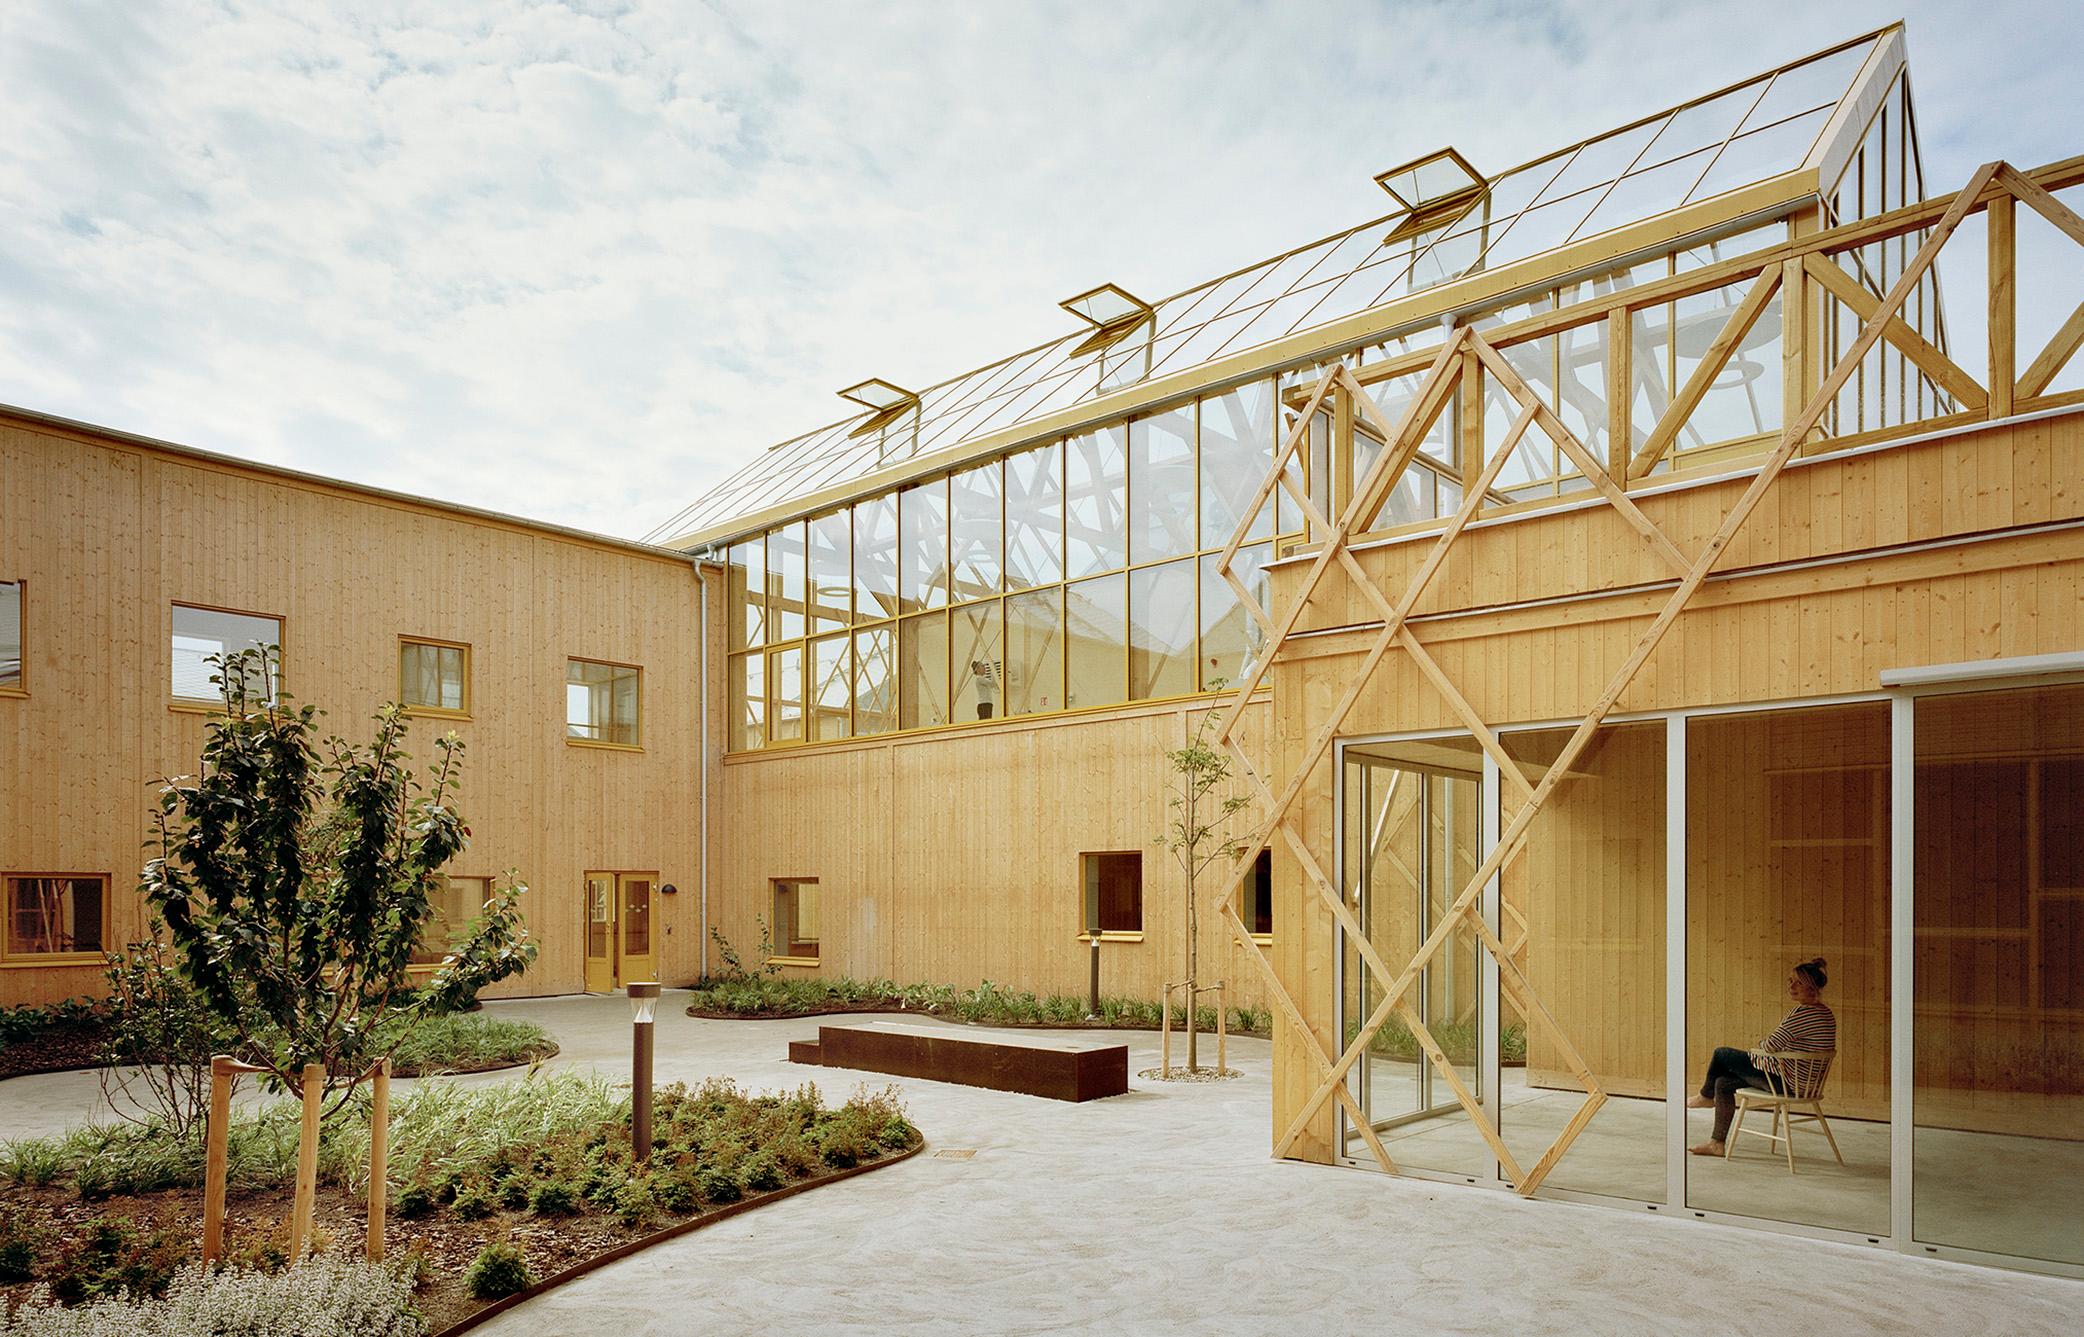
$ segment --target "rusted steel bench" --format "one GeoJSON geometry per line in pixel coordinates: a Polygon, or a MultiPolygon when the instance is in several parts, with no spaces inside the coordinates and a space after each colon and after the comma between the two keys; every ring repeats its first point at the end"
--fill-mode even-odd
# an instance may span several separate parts
{"type": "Polygon", "coordinates": [[[999,1032],[965,1032],[898,1024],[872,1023],[852,1026],[820,1026],[817,1041],[790,1041],[788,1058],[793,1062],[927,1079],[1077,1102],[1123,1094],[1128,1090],[1127,1045],[1030,1038],[999,1032]]]}

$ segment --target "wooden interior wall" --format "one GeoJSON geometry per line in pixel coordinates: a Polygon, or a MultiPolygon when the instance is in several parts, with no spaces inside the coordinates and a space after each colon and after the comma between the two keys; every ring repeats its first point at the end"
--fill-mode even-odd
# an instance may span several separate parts
{"type": "MultiPolygon", "coordinates": [[[[413,752],[425,763],[434,733],[452,728],[467,742],[462,807],[473,843],[451,868],[460,875],[497,875],[512,867],[532,889],[524,904],[542,951],[535,967],[500,993],[559,993],[582,987],[580,878],[587,869],[654,871],[690,894],[697,883],[697,604],[694,568],[668,557],[1,417],[0,578],[27,580],[27,697],[0,699],[0,868],[109,873],[115,942],[131,941],[145,929],[134,888],[159,777],[194,771],[206,717],[169,708],[170,603],[181,600],[284,617],[287,688],[300,700],[328,710],[324,728],[365,739],[376,707],[398,694],[398,636],[417,635],[470,643],[473,719],[414,721],[413,752]],[[570,654],[643,666],[642,752],[570,747],[564,740],[564,678],[570,654]]],[[[698,896],[659,897],[655,926],[665,978],[684,981],[699,969],[698,896]]],[[[93,967],[0,967],[0,1003],[45,1001],[99,990],[101,975],[93,967]]]]}
{"type": "MultiPolygon", "coordinates": [[[[1164,750],[1183,746],[1200,713],[1176,705],[1142,706],[1028,723],[1005,722],[923,737],[858,740],[809,749],[739,754],[727,759],[713,815],[713,898],[719,927],[749,962],[760,932],[754,918],[770,918],[771,880],[807,876],[819,880],[824,935],[817,967],[785,967],[787,973],[974,986],[986,979],[1008,988],[1081,995],[1088,989],[1089,948],[1082,939],[1081,851],[1142,851],[1144,938],[1102,943],[1102,993],[1156,1000],[1163,982],[1181,977],[1184,966],[1184,874],[1159,843],[1167,820],[1164,750]]],[[[1202,976],[1230,980],[1235,1005],[1265,1005],[1250,963],[1238,960],[1213,906],[1220,882],[1213,870],[1203,876],[1202,976]]],[[[1261,736],[1271,709],[1258,705],[1247,726],[1261,736]]],[[[1274,938],[1284,936],[1277,910],[1274,938]]]]}
{"type": "MultiPolygon", "coordinates": [[[[2084,416],[2067,414],[1801,464],[1779,480],[1717,571],[1736,574],[1704,586],[1620,702],[1621,712],[1779,701],[1877,690],[1883,669],[2075,650],[2084,645],[2084,529],[2020,530],[2084,516],[2084,416]],[[1836,554],[1846,561],[1748,573],[1745,568],[1836,554]],[[1928,544],[1915,552],[1869,553],[1881,545],[1928,544]]],[[[1415,630],[1483,719],[1497,724],[1573,719],[1591,702],[1663,604],[1664,590],[1626,588],[1670,579],[1615,513],[1602,508],[1516,518],[1466,533],[1424,600],[1415,630]],[[1501,608],[1519,601],[1607,590],[1600,598],[1501,608]]],[[[1329,633],[1291,644],[1274,668],[1275,783],[1286,777],[1345,686],[1367,644],[1365,614],[1346,580],[1326,581],[1306,616],[1329,633]]],[[[1300,930],[1277,939],[1273,959],[1321,1043],[1339,1053],[1333,924],[1290,855],[1275,851],[1275,914],[1300,930]]],[[[1406,655],[1393,651],[1375,671],[1343,729],[1348,736],[1458,727],[1460,723],[1406,655]]],[[[1743,485],[1741,480],[1643,498],[1642,506],[1683,549],[1697,548],[1743,485]]],[[[1296,1045],[1278,1042],[1272,1127],[1276,1134],[1303,1105],[1322,1072],[1296,1045]]],[[[1334,842],[1333,766],[1327,758],[1312,775],[1297,810],[1311,848],[1328,861],[1334,842]]],[[[1384,588],[1397,590],[1425,553],[1421,542],[1364,549],[1358,557],[1384,588]]],[[[1332,1105],[1324,1106],[1294,1152],[1319,1161],[1332,1155],[1332,1105]]],[[[1272,569],[1273,608],[1285,609],[1303,572],[1295,559],[1272,569]]],[[[1835,1100],[1857,1094],[1875,1079],[1873,1060],[1833,1077],[1835,1100]]],[[[1772,947],[1772,985],[1796,957],[1793,939],[1772,947]]],[[[1700,1030],[1755,1039],[1748,1018],[1700,1030]]],[[[1834,1001],[1840,1001],[1841,965],[1833,959],[1834,1001]]]]}

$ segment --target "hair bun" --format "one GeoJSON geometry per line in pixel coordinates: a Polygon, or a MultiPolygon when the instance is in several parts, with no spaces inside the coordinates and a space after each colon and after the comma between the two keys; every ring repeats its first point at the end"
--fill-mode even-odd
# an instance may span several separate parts
{"type": "Polygon", "coordinates": [[[1812,959],[1810,963],[1820,969],[1827,969],[1827,960],[1820,956],[1812,959]]]}

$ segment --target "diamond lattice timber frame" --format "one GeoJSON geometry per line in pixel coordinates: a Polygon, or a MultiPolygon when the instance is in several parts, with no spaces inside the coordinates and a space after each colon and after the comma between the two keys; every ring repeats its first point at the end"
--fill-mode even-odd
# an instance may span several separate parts
{"type": "MultiPolygon", "coordinates": [[[[1878,301],[1815,255],[1764,268],[1644,444],[1622,467],[1630,481],[1648,475],[1778,289],[1814,281],[1862,320],[1858,335],[1833,364],[1698,554],[1687,555],[1640,510],[1619,483],[1478,331],[1461,326],[1443,343],[1400,422],[1389,424],[1343,359],[1321,376],[1218,560],[1218,570],[1266,636],[1266,644],[1221,716],[1217,735],[1264,814],[1224,884],[1224,917],[1236,941],[1261,970],[1272,999],[1321,1079],[1273,1146],[1282,1158],[1329,1099],[1337,1099],[1385,1172],[1397,1169],[1345,1078],[1391,1015],[1398,1015],[1494,1153],[1508,1182],[1522,1195],[1532,1195],[1602,1106],[1607,1094],[1480,910],[1481,891],[1526,842],[1531,826],[1735,537],[1866,357],[1886,337],[1967,405],[1982,410],[2010,406],[2011,369],[2000,368],[1998,400],[1899,319],[1899,312],[1946,242],[1993,185],[2006,216],[2015,198],[2084,244],[2084,220],[2000,160],[1979,168],[1930,230],[1912,261],[1878,301]],[[1678,583],[1538,782],[1530,785],[1491,729],[1405,623],[1522,437],[1537,427],[1565,453],[1601,496],[1679,575],[1678,583]],[[1471,878],[1407,963],[1394,971],[1365,933],[1293,818],[1293,808],[1383,659],[1396,649],[1404,652],[1491,758],[1521,804],[1471,878]],[[1410,1002],[1411,989],[1463,920],[1498,966],[1500,986],[1527,1019],[1547,1033],[1586,1094],[1584,1102],[1534,1164],[1521,1166],[1410,1002]],[[1468,370],[1479,365],[1520,410],[1402,592],[1392,601],[1352,554],[1349,541],[1379,512],[1468,370]],[[1384,995],[1336,1058],[1320,1044],[1262,946],[1253,939],[1237,909],[1238,894],[1258,855],[1278,839],[1291,854],[1384,995]],[[1277,794],[1252,765],[1236,732],[1247,704],[1296,630],[1311,597],[1335,565],[1381,617],[1381,624],[1338,699],[1310,737],[1292,774],[1277,794]],[[1290,607],[1276,621],[1231,568],[1256,516],[1278,489],[1287,492],[1320,541],[1290,607]],[[1295,462],[1318,414],[1339,396],[1386,442],[1334,523],[1299,484],[1295,462]]],[[[2084,339],[2083,306],[2023,379],[2044,384],[2059,347],[2084,339]]]]}

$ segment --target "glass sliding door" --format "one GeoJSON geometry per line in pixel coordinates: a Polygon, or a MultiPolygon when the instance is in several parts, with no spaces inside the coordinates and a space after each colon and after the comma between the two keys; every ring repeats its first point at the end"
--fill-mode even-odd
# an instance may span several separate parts
{"type": "Polygon", "coordinates": [[[1917,697],[1914,703],[1913,911],[1914,1044],[1912,1111],[1912,1235],[1918,1242],[2075,1264],[2084,1263],[2084,986],[2084,683],[1917,697]]]}
{"type": "MultiPolygon", "coordinates": [[[[1543,1182],[1550,1187],[1663,1203],[1666,1199],[1666,727],[1661,719],[1601,727],[1530,825],[1522,848],[1501,868],[1499,937],[1511,962],[1546,1008],[1608,1098],[1543,1182]]],[[[1502,981],[1499,1007],[1500,1129],[1505,1144],[1524,1170],[1537,1162],[1585,1101],[1585,1087],[1553,1032],[1523,1016],[1509,979],[1502,981]]],[[[1502,744],[1530,787],[1544,779],[1574,730],[1561,727],[1504,734],[1502,744]]],[[[1500,829],[1512,822],[1522,803],[1518,787],[1500,784],[1500,829]]]]}
{"type": "MultiPolygon", "coordinates": [[[[1344,753],[1345,883],[1366,938],[1393,975],[1407,968],[1428,936],[1448,923],[1448,910],[1478,866],[1481,831],[1481,755],[1473,739],[1464,737],[1348,746],[1344,753]]],[[[1481,1038],[1491,1010],[1483,998],[1480,937],[1466,919],[1458,919],[1406,998],[1409,1014],[1397,1009],[1378,1030],[1351,1075],[1357,1100],[1399,1165],[1491,1180],[1496,1165],[1487,1144],[1456,1098],[1452,1083],[1423,1053],[1410,1023],[1414,1017],[1440,1046],[1458,1082],[1481,1104],[1489,1101],[1480,1066],[1481,1038]]],[[[1383,986],[1350,939],[1344,943],[1341,1036],[1350,1044],[1384,999],[1383,986]]],[[[1368,1154],[1357,1129],[1346,1129],[1347,1154],[1368,1154]]]]}
{"type": "Polygon", "coordinates": [[[1855,1232],[1877,1239],[1890,1234],[1890,708],[1885,701],[1691,717],[1686,732],[1686,1083],[1690,1097],[1705,1091],[1722,1106],[1687,1111],[1688,1146],[1710,1153],[1720,1131],[1727,1153],[1686,1156],[1688,1207],[1855,1232]],[[1830,1054],[1829,1059],[1759,1059],[1766,1049],[1830,1054]],[[1792,1086],[1800,1104],[1762,1100],[1768,1086],[1792,1086]],[[1824,988],[1815,995],[1800,964],[1820,959],[1824,988]]]}

